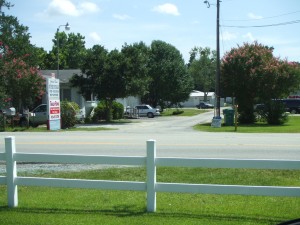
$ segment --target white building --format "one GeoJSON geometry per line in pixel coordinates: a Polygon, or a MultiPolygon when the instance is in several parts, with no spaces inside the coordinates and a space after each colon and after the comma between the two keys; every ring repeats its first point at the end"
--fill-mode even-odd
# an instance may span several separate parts
{"type": "MultiPolygon", "coordinates": [[[[91,94],[90,98],[86,99],[80,94],[79,93],[79,88],[75,87],[72,87],[69,81],[74,74],[80,74],[81,71],[78,69],[74,70],[60,70],[59,72],[60,88],[60,100],[66,100],[70,101],[75,102],[79,105],[81,114],[85,117],[91,112],[92,108],[96,107],[98,102],[96,98],[91,94]]],[[[133,107],[140,104],[140,98],[130,96],[126,98],[122,99],[116,99],[117,102],[119,102],[124,105],[124,108],[128,107],[133,107]]],[[[41,70],[43,77],[47,78],[52,76],[53,74],[57,74],[57,70],[41,70]]],[[[47,103],[46,97],[45,95],[43,98],[43,103],[47,103]]]]}
{"type": "MultiPolygon", "coordinates": [[[[80,74],[80,69],[74,70],[59,70],[60,88],[60,99],[75,102],[79,105],[81,114],[85,117],[91,112],[92,108],[96,107],[98,102],[91,93],[90,99],[85,99],[79,92],[79,88],[72,87],[69,81],[74,74],[80,74]]],[[[180,103],[184,107],[194,107],[201,102],[203,102],[205,97],[205,93],[197,90],[193,90],[190,94],[189,98],[187,101],[180,103]]],[[[138,97],[128,96],[130,97],[120,99],[116,99],[117,102],[123,104],[124,108],[129,107],[133,108],[135,106],[141,104],[141,99],[138,97]]],[[[215,97],[214,92],[207,92],[207,101],[205,102],[215,105],[215,97]]],[[[50,77],[54,74],[57,74],[57,70],[41,70],[42,74],[45,78],[50,77]]],[[[43,103],[47,103],[46,96],[43,97],[43,103]]],[[[221,106],[224,106],[224,99],[221,99],[221,106]]]]}
{"type": "MultiPolygon", "coordinates": [[[[204,102],[205,94],[205,93],[200,91],[194,90],[190,93],[189,99],[186,101],[181,103],[182,106],[185,107],[197,107],[195,106],[201,102],[204,102]]],[[[215,101],[215,97],[214,92],[208,92],[207,95],[207,100],[206,102],[214,105],[215,101]]]]}

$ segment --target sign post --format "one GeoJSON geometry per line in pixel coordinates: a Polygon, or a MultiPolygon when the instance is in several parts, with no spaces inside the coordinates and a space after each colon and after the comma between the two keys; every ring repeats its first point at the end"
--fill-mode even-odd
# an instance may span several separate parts
{"type": "Polygon", "coordinates": [[[51,78],[47,78],[46,89],[47,87],[47,102],[48,108],[47,113],[48,111],[48,129],[51,130],[57,130],[61,129],[61,123],[60,104],[60,97],[59,90],[60,92],[59,85],[59,81],[60,80],[53,77],[51,78]]]}

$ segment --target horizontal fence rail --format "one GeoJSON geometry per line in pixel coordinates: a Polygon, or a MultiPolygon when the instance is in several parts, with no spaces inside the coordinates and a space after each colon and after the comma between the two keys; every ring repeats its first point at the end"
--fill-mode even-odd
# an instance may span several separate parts
{"type": "Polygon", "coordinates": [[[192,167],[215,168],[236,168],[259,169],[292,169],[290,170],[296,169],[300,169],[300,165],[299,160],[270,160],[248,159],[228,159],[200,158],[202,159],[196,158],[156,158],[156,166],[180,167],[192,167]]]}
{"type": "Polygon", "coordinates": [[[49,178],[22,177],[18,177],[16,180],[16,185],[33,186],[37,186],[60,187],[75,188],[98,189],[121,190],[146,191],[146,183],[144,182],[137,182],[115,181],[99,180],[71,179],[49,178]]]}
{"type": "Polygon", "coordinates": [[[156,140],[147,140],[147,157],[131,156],[110,156],[88,155],[54,154],[17,153],[15,147],[15,137],[5,137],[5,152],[0,154],[0,160],[6,162],[6,176],[0,176],[0,184],[7,185],[8,207],[17,207],[18,203],[18,185],[25,186],[38,186],[93,189],[119,190],[145,191],[147,194],[147,212],[156,212],[156,192],[163,192],[199,193],[210,194],[224,194],[247,195],[270,196],[300,197],[300,187],[264,186],[231,185],[203,184],[170,183],[156,182],[156,170],[157,166],[172,167],[192,167],[215,168],[231,168],[264,169],[277,169],[300,170],[300,160],[268,160],[246,159],[223,159],[201,158],[168,158],[156,157],[156,140]],[[73,179],[52,178],[26,177],[17,176],[17,162],[54,163],[89,164],[123,165],[136,166],[145,166],[147,177],[145,182],[125,181],[99,180],[73,179]]]}

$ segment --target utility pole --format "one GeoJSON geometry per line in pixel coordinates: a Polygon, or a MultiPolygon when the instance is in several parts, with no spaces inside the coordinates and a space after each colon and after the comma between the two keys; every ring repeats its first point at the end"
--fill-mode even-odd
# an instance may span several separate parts
{"type": "MultiPolygon", "coordinates": [[[[219,34],[219,30],[220,24],[219,26],[220,8],[220,0],[217,0],[217,11],[216,30],[216,47],[217,55],[216,70],[216,74],[215,93],[215,100],[216,98],[215,105],[215,113],[212,122],[212,127],[221,127],[221,121],[222,121],[220,113],[220,53],[219,34]]],[[[207,1],[207,0],[203,2],[208,5],[207,6],[209,9],[210,5],[209,1],[207,1]]]]}
{"type": "Polygon", "coordinates": [[[216,42],[217,50],[217,60],[216,77],[215,93],[216,99],[216,113],[215,117],[218,119],[221,119],[220,112],[220,51],[219,34],[219,22],[220,4],[220,0],[217,0],[217,17],[216,34],[217,38],[216,36],[217,44],[216,42]]]}
{"type": "Polygon", "coordinates": [[[60,27],[65,27],[66,32],[67,31],[70,30],[70,27],[68,23],[65,24],[67,25],[60,25],[58,26],[56,34],[57,38],[57,79],[59,79],[59,63],[60,65],[59,56],[59,46],[60,48],[59,43],[59,31],[60,27]]]}

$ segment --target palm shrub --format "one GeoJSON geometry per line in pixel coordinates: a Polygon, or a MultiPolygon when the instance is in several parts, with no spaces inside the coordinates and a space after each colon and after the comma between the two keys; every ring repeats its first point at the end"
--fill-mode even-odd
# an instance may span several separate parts
{"type": "Polygon", "coordinates": [[[62,129],[70,128],[74,126],[77,123],[76,114],[79,110],[80,109],[78,104],[74,102],[70,102],[70,101],[65,100],[61,102],[61,118],[62,124],[61,122],[62,129]]]}

